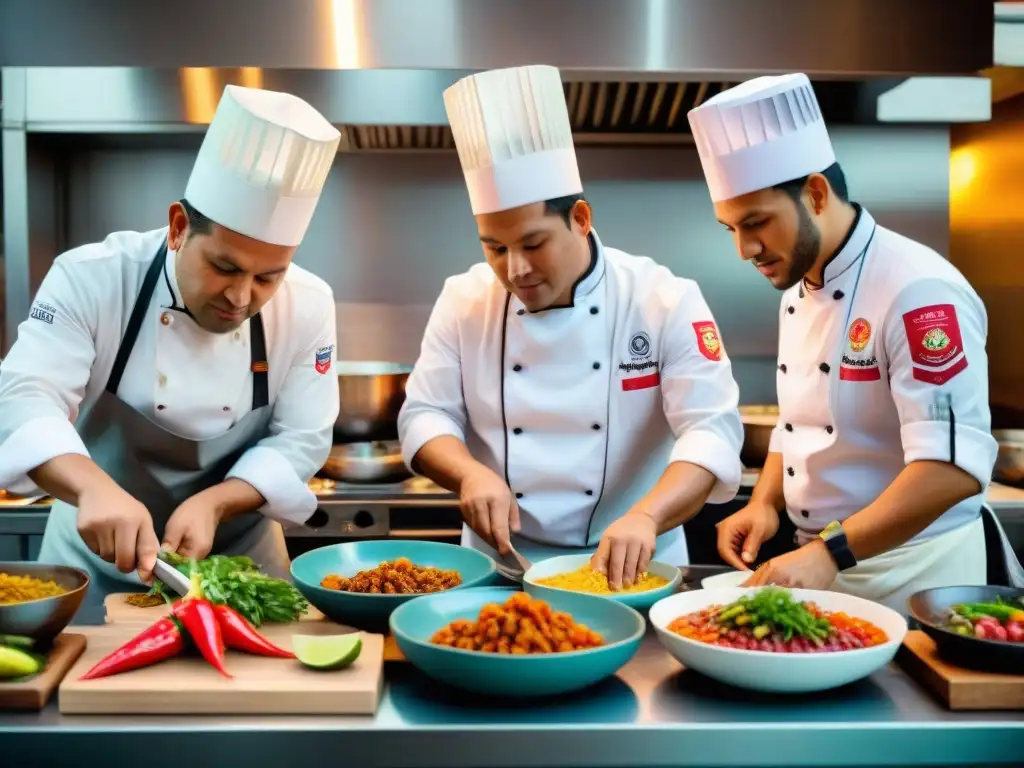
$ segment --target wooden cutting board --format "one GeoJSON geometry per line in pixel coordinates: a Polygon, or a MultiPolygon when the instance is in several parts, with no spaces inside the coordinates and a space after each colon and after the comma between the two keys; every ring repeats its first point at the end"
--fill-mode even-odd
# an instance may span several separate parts
{"type": "Polygon", "coordinates": [[[46,666],[40,673],[26,680],[18,682],[0,682],[0,709],[39,710],[46,706],[61,681],[86,648],[86,636],[76,633],[63,633],[56,638],[47,658],[46,666]]]}
{"type": "MultiPolygon", "coordinates": [[[[225,665],[234,679],[224,678],[201,657],[188,655],[170,659],[156,665],[97,680],[83,681],[79,679],[91,666],[142,630],[147,624],[126,623],[82,628],[89,645],[59,686],[59,711],[64,714],[232,714],[313,715],[373,714],[378,706],[383,684],[383,635],[363,633],[362,654],[349,668],[333,671],[310,670],[294,659],[275,659],[228,651],[225,665]]],[[[275,644],[291,649],[291,636],[298,630],[305,634],[349,634],[351,630],[328,621],[263,626],[260,631],[275,644]]]]}
{"type": "Polygon", "coordinates": [[[939,656],[935,642],[922,631],[917,630],[908,632],[896,659],[908,673],[926,687],[952,710],[1024,710],[1024,676],[999,674],[971,670],[951,665],[939,656]]]}
{"type": "MultiPolygon", "coordinates": [[[[126,593],[109,594],[105,599],[106,622],[119,624],[128,623],[152,623],[170,612],[170,606],[166,604],[154,607],[142,608],[125,603],[126,593]]],[[[390,634],[385,638],[384,647],[384,662],[403,662],[407,660],[390,634]]],[[[322,613],[311,605],[300,621],[325,621],[322,613]]]]}

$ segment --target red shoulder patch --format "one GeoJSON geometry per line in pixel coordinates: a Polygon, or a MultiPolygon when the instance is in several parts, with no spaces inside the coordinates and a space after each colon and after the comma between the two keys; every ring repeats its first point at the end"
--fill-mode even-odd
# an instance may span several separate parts
{"type": "Polygon", "coordinates": [[[914,376],[917,380],[938,385],[945,384],[968,366],[955,307],[951,304],[937,304],[919,308],[903,314],[903,319],[914,376]]]}
{"type": "Polygon", "coordinates": [[[314,367],[317,373],[324,375],[330,370],[332,362],[332,355],[334,348],[333,344],[319,349],[318,349],[315,355],[314,367]]]}
{"type": "Polygon", "coordinates": [[[711,321],[701,321],[692,323],[696,335],[698,347],[702,355],[708,359],[714,361],[720,361],[722,358],[722,343],[716,325],[711,321]]]}

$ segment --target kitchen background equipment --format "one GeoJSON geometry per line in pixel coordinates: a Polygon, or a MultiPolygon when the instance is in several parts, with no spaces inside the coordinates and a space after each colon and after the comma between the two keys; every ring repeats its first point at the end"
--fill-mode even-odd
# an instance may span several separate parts
{"type": "Polygon", "coordinates": [[[966,669],[952,665],[941,657],[936,642],[923,631],[915,630],[908,633],[896,658],[905,671],[928,689],[951,710],[1024,710],[1024,676],[995,673],[966,669]]]}
{"type": "MultiPolygon", "coordinates": [[[[149,625],[145,622],[79,628],[88,640],[87,649],[60,684],[58,702],[61,714],[185,714],[338,715],[349,714],[372,715],[377,709],[383,685],[383,636],[363,633],[361,654],[352,666],[334,673],[308,669],[293,659],[278,659],[228,651],[225,664],[233,677],[227,681],[199,655],[184,655],[126,674],[85,681],[78,680],[95,663],[149,625]]],[[[349,634],[351,629],[324,620],[262,626],[259,632],[281,648],[292,649],[292,634],[349,634]]]]}
{"type": "Polygon", "coordinates": [[[67,566],[32,562],[0,562],[0,573],[16,576],[27,576],[45,581],[52,581],[69,590],[63,594],[27,602],[0,605],[0,634],[27,636],[45,643],[57,637],[73,619],[81,604],[90,583],[89,575],[81,570],[67,566]]]}
{"type": "Polygon", "coordinates": [[[340,410],[334,427],[334,443],[339,444],[397,440],[397,420],[399,411],[405,399],[405,386],[413,366],[395,363],[368,361],[339,361],[335,364],[338,381],[340,400],[340,410]]]}
{"type": "Polygon", "coordinates": [[[1007,600],[1017,600],[1024,596],[1024,590],[1010,587],[992,586],[953,586],[929,589],[914,593],[908,600],[909,613],[918,623],[921,629],[935,641],[940,656],[952,664],[966,668],[993,672],[1024,675],[1024,643],[992,640],[961,635],[943,628],[952,605],[980,602],[993,602],[997,596],[1007,600]]]}
{"type": "Polygon", "coordinates": [[[993,437],[998,441],[998,452],[992,478],[997,482],[1015,486],[1024,487],[1024,430],[1018,429],[1001,429],[992,431],[993,437]]]}
{"type": "Polygon", "coordinates": [[[365,484],[390,484],[400,482],[412,476],[405,464],[401,454],[400,443],[396,440],[334,444],[328,459],[321,470],[320,475],[339,482],[365,484]]]}
{"type": "Polygon", "coordinates": [[[779,409],[777,405],[746,405],[739,408],[744,430],[744,439],[741,451],[741,460],[745,466],[759,468],[763,466],[767,456],[772,432],[778,420],[779,414],[779,409]]]}

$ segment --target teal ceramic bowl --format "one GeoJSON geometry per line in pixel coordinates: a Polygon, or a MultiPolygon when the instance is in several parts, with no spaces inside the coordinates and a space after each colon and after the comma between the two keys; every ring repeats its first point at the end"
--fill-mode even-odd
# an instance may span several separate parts
{"type": "Polygon", "coordinates": [[[455,590],[492,584],[497,578],[496,564],[490,557],[473,549],[445,543],[410,540],[367,540],[330,545],[306,552],[293,560],[290,572],[295,585],[311,604],[333,621],[362,629],[386,631],[388,618],[395,609],[404,603],[425,596],[416,594],[364,594],[327,589],[320,586],[322,579],[330,573],[350,577],[361,571],[375,568],[383,562],[403,557],[420,566],[430,566],[459,572],[463,581],[455,590]]]}
{"type": "Polygon", "coordinates": [[[431,644],[430,637],[456,619],[476,620],[482,607],[489,603],[503,603],[519,590],[514,588],[484,587],[432,594],[400,606],[390,617],[390,629],[407,660],[429,677],[467,691],[489,697],[536,697],[563,694],[583,689],[613,675],[633,657],[644,637],[646,622],[638,612],[623,604],[588,595],[564,592],[553,593],[548,601],[553,610],[569,613],[575,621],[601,634],[607,643],[603,646],[579,651],[546,654],[510,655],[465,650],[431,644]]]}
{"type": "MultiPolygon", "coordinates": [[[[533,564],[524,576],[524,590],[532,596],[549,601],[554,594],[584,594],[565,589],[537,584],[538,580],[577,570],[587,564],[591,558],[590,554],[553,557],[533,564]]],[[[602,599],[609,600],[624,604],[641,611],[645,611],[662,598],[675,593],[682,579],[681,571],[677,567],[653,560],[648,567],[648,573],[667,579],[669,583],[660,587],[640,592],[621,592],[605,595],[594,595],[602,599]]]]}

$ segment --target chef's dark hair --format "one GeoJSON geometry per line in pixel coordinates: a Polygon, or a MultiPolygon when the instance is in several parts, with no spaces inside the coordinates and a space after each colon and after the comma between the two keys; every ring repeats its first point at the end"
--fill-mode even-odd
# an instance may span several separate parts
{"type": "Polygon", "coordinates": [[[576,202],[586,200],[582,194],[576,194],[550,199],[545,202],[545,215],[556,215],[561,217],[567,225],[571,227],[571,214],[576,202]]]}
{"type": "Polygon", "coordinates": [[[200,212],[185,199],[180,199],[179,203],[184,210],[188,220],[189,234],[207,235],[211,233],[213,224],[212,220],[207,217],[200,212]]]}
{"type": "MultiPolygon", "coordinates": [[[[836,196],[844,203],[849,202],[848,191],[845,175],[839,163],[835,162],[820,173],[825,177],[836,196]]],[[[791,180],[774,186],[773,189],[783,191],[796,202],[799,200],[810,173],[800,178],[791,180]]]]}

